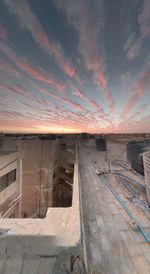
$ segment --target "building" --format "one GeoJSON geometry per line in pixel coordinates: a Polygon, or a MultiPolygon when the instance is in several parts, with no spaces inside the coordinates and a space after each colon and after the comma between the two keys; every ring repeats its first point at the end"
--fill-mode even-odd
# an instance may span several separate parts
{"type": "Polygon", "coordinates": [[[16,151],[12,152],[6,151],[0,151],[0,212],[1,218],[15,218],[20,217],[21,211],[22,189],[22,163],[23,151],[16,152],[16,151]]]}

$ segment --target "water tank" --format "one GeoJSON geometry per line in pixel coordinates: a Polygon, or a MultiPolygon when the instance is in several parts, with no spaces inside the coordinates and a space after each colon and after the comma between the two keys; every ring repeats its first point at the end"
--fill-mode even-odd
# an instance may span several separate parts
{"type": "Polygon", "coordinates": [[[127,145],[127,159],[131,164],[132,168],[133,168],[139,173],[143,175],[144,175],[143,156],[142,158],[144,152],[149,150],[150,146],[150,142],[142,142],[144,141],[139,142],[133,141],[135,142],[129,142],[127,145]]]}
{"type": "Polygon", "coordinates": [[[147,199],[150,206],[150,151],[147,152],[145,152],[143,156],[144,170],[145,179],[146,187],[146,191],[147,199]]]}
{"type": "Polygon", "coordinates": [[[96,146],[97,150],[102,151],[106,151],[107,149],[107,145],[106,138],[104,137],[99,137],[95,139],[96,143],[96,146]]]}

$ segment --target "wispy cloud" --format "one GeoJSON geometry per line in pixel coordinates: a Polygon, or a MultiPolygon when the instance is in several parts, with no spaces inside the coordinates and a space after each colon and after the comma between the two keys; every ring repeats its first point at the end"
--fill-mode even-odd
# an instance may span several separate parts
{"type": "Polygon", "coordinates": [[[142,105],[138,108],[138,110],[133,113],[133,114],[128,117],[128,122],[132,122],[131,121],[139,119],[139,117],[144,116],[145,116],[145,113],[149,105],[150,104],[146,104],[146,103],[142,105]]]}
{"type": "MultiPolygon", "coordinates": [[[[71,114],[67,117],[68,121],[78,121],[78,119],[82,120],[82,124],[87,124],[87,121],[89,121],[89,127],[96,125],[97,122],[99,124],[102,119],[104,121],[100,123],[103,124],[107,122],[108,122],[108,118],[105,116],[103,108],[97,103],[93,100],[88,97],[84,92],[77,88],[73,87],[73,92],[74,96],[76,96],[87,102],[92,108],[91,111],[86,109],[84,105],[85,104],[80,104],[74,101],[73,99],[67,98],[63,96],[55,94],[49,91],[46,88],[40,87],[36,89],[39,90],[40,93],[55,99],[57,104],[56,105],[62,104],[63,102],[74,109],[75,109],[76,113],[72,112],[65,107],[65,112],[64,110],[65,116],[64,116],[61,111],[61,117],[67,118],[66,117],[66,115],[69,111],[70,113],[71,114]],[[85,114],[88,113],[88,115],[85,114]]],[[[56,107],[59,111],[60,113],[60,108],[56,107]]],[[[58,117],[58,112],[57,115],[56,117],[58,117]]],[[[53,114],[54,116],[54,112],[53,110],[53,114]]]]}
{"type": "Polygon", "coordinates": [[[142,43],[141,39],[136,39],[130,46],[128,49],[127,53],[127,57],[129,60],[133,60],[137,58],[139,56],[142,44],[142,43]]]}
{"type": "Polygon", "coordinates": [[[41,87],[37,87],[37,90],[41,93],[45,95],[49,96],[55,99],[56,100],[60,100],[63,98],[61,96],[57,95],[52,92],[50,92],[45,88],[41,87]]]}
{"type": "Polygon", "coordinates": [[[150,77],[150,67],[148,66],[146,70],[140,74],[139,78],[136,83],[135,86],[134,91],[133,89],[133,94],[131,98],[128,102],[124,109],[123,108],[122,117],[125,118],[128,113],[133,109],[139,100],[140,100],[144,93],[149,81],[150,77]]]}
{"type": "Polygon", "coordinates": [[[37,80],[45,83],[48,84],[55,86],[59,91],[64,92],[65,86],[64,84],[63,84],[59,81],[52,78],[53,77],[49,75],[49,77],[46,75],[45,74],[42,70],[29,65],[26,59],[24,58],[18,57],[14,51],[10,48],[4,44],[2,43],[0,43],[0,51],[2,52],[12,61],[18,66],[18,68],[26,73],[31,77],[37,80]]]}
{"type": "Polygon", "coordinates": [[[65,125],[71,126],[78,129],[78,130],[87,131],[91,131],[91,129],[93,129],[97,128],[97,124],[94,113],[90,112],[91,111],[87,112],[75,112],[72,110],[67,109],[61,106],[56,106],[56,113],[54,110],[53,114],[57,115],[55,117],[56,120],[56,117],[59,117],[59,121],[63,126],[63,122],[65,121],[65,125]]]}
{"type": "Polygon", "coordinates": [[[20,71],[18,71],[13,67],[11,63],[10,63],[5,60],[2,60],[1,58],[0,63],[0,70],[2,70],[7,74],[8,74],[17,78],[21,78],[21,74],[18,72],[20,71]]]}
{"type": "MultiPolygon", "coordinates": [[[[124,45],[123,44],[123,49],[125,53],[126,51],[126,55],[129,61],[133,61],[135,59],[139,57],[141,51],[142,45],[142,40],[141,36],[133,31],[132,31],[128,34],[128,38],[127,36],[126,41],[124,45]]],[[[128,20],[130,19],[131,21],[131,18],[128,18],[128,20]]],[[[128,23],[129,25],[129,22],[128,23]]]]}
{"type": "Polygon", "coordinates": [[[80,90],[77,88],[73,88],[73,95],[76,96],[80,97],[82,99],[87,100],[87,98],[85,94],[80,90]]]}
{"type": "Polygon", "coordinates": [[[28,113],[22,114],[19,117],[19,112],[17,111],[1,111],[0,114],[0,121],[2,126],[7,126],[7,128],[11,128],[11,122],[13,119],[13,124],[14,128],[12,129],[19,128],[25,129],[29,128],[33,123],[34,129],[36,124],[36,127],[43,131],[44,129],[47,131],[53,130],[60,131],[63,129],[64,131],[68,129],[72,129],[72,131],[84,131],[93,129],[97,128],[95,121],[95,117],[90,113],[76,112],[72,110],[67,109],[63,106],[57,105],[55,109],[54,108],[52,112],[50,109],[43,109],[42,118],[41,116],[41,112],[36,111],[36,113],[33,112],[29,114],[28,113]],[[28,115],[30,116],[30,120],[28,120],[28,115]],[[7,116],[2,116],[5,114],[7,116]],[[2,117],[6,117],[5,119],[2,117]]]}
{"type": "Polygon", "coordinates": [[[2,0],[3,20],[0,26],[0,73],[0,128],[5,130],[46,132],[55,131],[60,132],[69,130],[73,131],[98,132],[121,132],[150,131],[149,105],[150,66],[149,49],[149,41],[150,35],[149,28],[150,8],[149,0],[121,0],[113,4],[109,1],[101,0],[63,0],[41,1],[17,0],[2,0]],[[74,68],[71,60],[77,65],[74,68]],[[76,72],[78,67],[80,75],[76,72]],[[22,38],[26,39],[26,45],[22,38]]]}
{"type": "Polygon", "coordinates": [[[85,107],[84,107],[80,104],[73,101],[75,100],[70,99],[60,95],[56,94],[52,93],[54,92],[49,92],[46,88],[40,87],[38,89],[42,94],[50,96],[50,97],[55,99],[57,103],[57,105],[63,102],[72,107],[78,111],[84,112],[86,111],[85,107]]]}
{"type": "Polygon", "coordinates": [[[84,100],[91,106],[92,106],[93,109],[100,115],[102,116],[100,117],[104,117],[104,111],[102,107],[92,99],[90,99],[87,95],[86,96],[84,92],[77,88],[73,88],[73,95],[76,96],[77,96],[84,100]]]}
{"type": "MultiPolygon", "coordinates": [[[[46,88],[40,87],[38,89],[42,94],[47,95],[55,99],[57,103],[61,103],[63,102],[71,106],[77,110],[78,111],[84,112],[87,111],[83,105],[75,102],[74,100],[58,95],[48,91],[46,88]]],[[[73,88],[73,95],[79,97],[85,101],[90,105],[92,106],[93,110],[97,111],[102,116],[104,117],[104,112],[102,108],[93,100],[86,96],[82,91],[77,88],[73,88]]]]}
{"type": "Polygon", "coordinates": [[[135,40],[135,33],[133,32],[131,33],[130,33],[124,45],[123,44],[123,49],[124,51],[128,51],[130,47],[131,47],[135,40]]]}
{"type": "Polygon", "coordinates": [[[61,66],[61,67],[69,77],[71,77],[75,75],[75,71],[73,67],[72,67],[67,59],[63,53],[61,47],[52,41],[50,41],[47,35],[42,26],[28,4],[27,1],[23,0],[3,0],[6,5],[10,11],[11,12],[18,18],[21,23],[21,27],[26,28],[32,35],[35,40],[40,46],[41,48],[49,54],[54,56],[56,61],[57,61],[57,64],[61,66]]]}
{"type": "Polygon", "coordinates": [[[132,88],[133,90],[134,84],[134,77],[132,75],[131,71],[127,70],[129,71],[124,72],[121,76],[122,90],[121,92],[127,97],[129,95],[130,95],[132,88]]]}
{"type": "Polygon", "coordinates": [[[6,39],[7,37],[7,32],[3,26],[1,24],[0,27],[0,39],[6,39]]]}
{"type": "Polygon", "coordinates": [[[125,133],[138,133],[149,132],[150,117],[149,114],[146,114],[147,108],[148,107],[147,104],[145,104],[141,106],[138,110],[128,117],[124,119],[117,125],[115,129],[116,133],[120,132],[125,133]]]}
{"type": "Polygon", "coordinates": [[[87,110],[81,105],[80,104],[68,99],[69,98],[64,98],[63,101],[67,104],[68,104],[73,107],[79,111],[84,112],[87,110]]]}
{"type": "Polygon", "coordinates": [[[24,97],[30,96],[30,92],[29,94],[26,89],[25,89],[19,85],[18,85],[14,87],[11,86],[11,85],[4,83],[0,83],[0,88],[3,89],[7,90],[8,91],[16,94],[17,95],[26,96],[24,97]]]}
{"type": "Polygon", "coordinates": [[[97,103],[93,100],[90,101],[90,102],[92,106],[96,111],[98,115],[100,115],[101,118],[104,118],[104,111],[102,107],[97,103]]]}
{"type": "Polygon", "coordinates": [[[138,18],[138,21],[140,25],[140,29],[142,37],[142,38],[149,37],[150,37],[150,1],[148,0],[144,0],[143,3],[143,7],[141,12],[138,18]]]}
{"type": "Polygon", "coordinates": [[[126,126],[127,127],[132,127],[132,123],[133,124],[138,120],[145,116],[145,112],[146,112],[148,108],[148,104],[144,103],[146,104],[143,104],[139,107],[138,108],[135,112],[134,110],[132,114],[128,113],[129,114],[124,117],[122,117],[122,118],[118,124],[118,128],[121,128],[126,126]]]}
{"type": "MultiPolygon", "coordinates": [[[[142,1],[142,8],[137,18],[138,25],[139,29],[140,30],[136,33],[133,31],[130,33],[124,46],[124,51],[126,51],[127,58],[131,61],[139,57],[141,51],[142,45],[143,40],[148,37],[150,37],[150,19],[149,21],[150,15],[150,2],[149,0],[146,0],[142,1]]],[[[130,24],[130,29],[131,27],[131,22],[130,24]]],[[[132,18],[129,19],[132,20],[132,18]]]]}
{"type": "Polygon", "coordinates": [[[35,101],[37,104],[38,102],[38,108],[39,106],[41,111],[41,109],[45,110],[46,108],[50,108],[51,110],[52,105],[50,101],[45,99],[46,98],[40,98],[36,96],[35,101]]]}
{"type": "Polygon", "coordinates": [[[78,0],[74,1],[66,0],[57,1],[57,0],[53,2],[58,8],[64,10],[66,14],[69,21],[79,33],[79,52],[82,58],[87,69],[92,72],[94,77],[94,81],[104,92],[109,105],[111,111],[115,110],[114,109],[114,102],[109,90],[107,86],[107,78],[104,72],[103,65],[104,67],[103,60],[104,62],[102,55],[100,55],[99,51],[100,33],[103,33],[104,19],[104,5],[103,1],[96,0],[90,3],[84,0],[78,0]]]}

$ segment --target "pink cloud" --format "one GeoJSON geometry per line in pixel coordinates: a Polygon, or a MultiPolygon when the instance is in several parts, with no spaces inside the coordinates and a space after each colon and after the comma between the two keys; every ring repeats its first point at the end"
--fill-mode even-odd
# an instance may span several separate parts
{"type": "Polygon", "coordinates": [[[61,97],[53,93],[51,93],[50,96],[57,100],[63,99],[61,97]]]}
{"type": "Polygon", "coordinates": [[[73,91],[73,95],[76,96],[77,96],[84,100],[90,105],[91,105],[94,110],[96,110],[97,114],[102,118],[103,117],[104,119],[104,111],[102,107],[97,103],[96,102],[85,95],[84,92],[83,92],[80,90],[76,88],[74,88],[73,91]]]}
{"type": "Polygon", "coordinates": [[[85,93],[80,90],[76,88],[73,88],[73,95],[76,96],[77,96],[84,100],[95,109],[98,113],[99,114],[103,117],[104,117],[104,111],[102,107],[97,103],[93,100],[92,100],[84,94],[85,93]]]}
{"type": "Polygon", "coordinates": [[[91,111],[87,112],[75,112],[72,110],[67,109],[61,106],[57,106],[56,109],[57,110],[52,113],[55,114],[55,119],[59,118],[56,123],[57,124],[59,119],[59,122],[63,123],[64,119],[66,122],[64,122],[69,124],[67,125],[71,125],[75,127],[76,127],[77,124],[79,129],[79,126],[86,131],[90,131],[92,127],[93,128],[96,123],[95,122],[95,116],[91,111]]]}
{"type": "Polygon", "coordinates": [[[69,77],[73,77],[75,74],[75,70],[69,63],[66,58],[63,54],[60,48],[57,47],[55,43],[50,42],[46,34],[43,32],[41,30],[40,34],[37,29],[37,33],[33,34],[37,36],[35,37],[38,38],[38,41],[43,48],[45,48],[50,54],[53,53],[57,61],[61,66],[65,72],[69,77]]]}
{"type": "Polygon", "coordinates": [[[62,83],[57,80],[58,81],[55,80],[53,85],[56,86],[57,89],[63,94],[65,94],[65,91],[66,85],[62,83]]]}
{"type": "MultiPolygon", "coordinates": [[[[36,127],[41,129],[40,131],[44,130],[44,127],[47,127],[48,132],[49,131],[51,127],[56,129],[63,128],[67,130],[67,128],[69,128],[73,130],[81,131],[86,130],[86,127],[90,129],[91,117],[86,113],[82,114],[84,113],[75,112],[66,108],[61,106],[57,106],[53,111],[43,109],[43,112],[41,117],[41,112],[36,111],[35,115],[33,112],[30,115],[30,121],[29,119],[28,121],[28,116],[21,113],[19,114],[18,112],[10,111],[5,112],[6,115],[4,117],[4,112],[0,112],[1,121],[3,119],[4,123],[2,124],[8,129],[12,129],[12,119],[13,121],[13,131],[15,131],[15,128],[25,129],[26,132],[28,128],[30,128],[31,123],[32,124],[34,129],[36,124],[36,127]]],[[[46,101],[42,102],[38,102],[44,104],[45,102],[46,101]]],[[[31,128],[30,131],[32,131],[31,128]]]]}
{"type": "Polygon", "coordinates": [[[131,45],[128,50],[127,53],[127,57],[129,60],[133,60],[137,58],[139,56],[141,48],[141,39],[136,39],[131,45]]]}
{"type": "Polygon", "coordinates": [[[19,132],[21,128],[24,128],[25,131],[28,131],[29,128],[29,132],[32,132],[32,129],[36,127],[36,121],[31,119],[30,121],[24,117],[21,117],[22,118],[18,120],[19,116],[20,117],[20,113],[13,113],[11,114],[11,118],[12,120],[11,121],[6,119],[6,117],[4,120],[5,115],[9,117],[10,118],[10,113],[5,112],[1,112],[1,120],[0,118],[1,129],[3,129],[3,128],[9,132],[9,129],[11,129],[14,133],[16,128],[19,132]],[[12,126],[12,121],[13,119],[13,124],[12,126]]]}
{"type": "Polygon", "coordinates": [[[105,89],[107,88],[107,81],[105,76],[101,71],[97,76],[97,78],[99,81],[102,87],[105,89]]]}
{"type": "Polygon", "coordinates": [[[59,100],[63,98],[53,93],[48,91],[47,89],[39,87],[41,88],[37,89],[42,93],[49,96],[55,98],[53,99],[59,100]]]}
{"type": "Polygon", "coordinates": [[[45,107],[51,108],[52,105],[50,101],[49,101],[44,98],[40,98],[36,97],[35,100],[35,102],[39,104],[41,108],[42,105],[45,109],[45,107]]]}
{"type": "Polygon", "coordinates": [[[7,37],[7,32],[1,24],[0,26],[0,39],[6,39],[7,37]]]}
{"type": "Polygon", "coordinates": [[[116,126],[115,132],[116,130],[116,133],[145,133],[143,132],[148,133],[150,132],[150,117],[149,115],[145,115],[140,118],[140,121],[138,118],[138,121],[131,120],[127,122],[128,121],[125,121],[119,124],[117,128],[116,126]]]}
{"type": "MultiPolygon", "coordinates": [[[[148,122],[150,122],[150,118],[146,117],[141,119],[142,123],[142,127],[137,131],[139,124],[135,121],[128,123],[121,123],[118,128],[114,125],[113,120],[108,124],[103,124],[103,120],[97,123],[96,119],[92,112],[76,112],[72,110],[66,109],[65,107],[58,105],[52,111],[51,109],[47,100],[43,100],[43,98],[38,98],[37,103],[41,106],[43,106],[43,111],[41,117],[41,110],[37,109],[32,109],[29,115],[25,110],[25,113],[14,111],[0,111],[0,118],[1,130],[14,131],[23,131],[34,132],[35,129],[40,132],[55,130],[61,132],[63,128],[65,130],[70,129],[70,131],[77,130],[77,131],[98,132],[96,133],[105,132],[122,132],[120,131],[126,132],[133,131],[131,132],[142,131],[148,131],[149,126],[148,122]],[[13,122],[13,128],[12,125],[12,120],[13,122]],[[27,118],[30,117],[30,120],[27,118]],[[48,107],[47,109],[44,107],[48,107]]],[[[142,112],[142,107],[137,111],[142,112]]]]}
{"type": "MultiPolygon", "coordinates": [[[[96,45],[95,43],[95,47],[93,50],[93,44],[91,44],[91,39],[87,40],[88,46],[89,55],[87,59],[86,58],[86,63],[88,70],[90,70],[93,72],[94,76],[94,81],[96,85],[103,89],[106,99],[110,108],[110,111],[113,112],[115,107],[115,103],[113,99],[109,89],[108,87],[107,78],[104,71],[102,67],[102,61],[100,56],[98,52],[97,51],[96,45]],[[93,56],[92,52],[94,51],[95,53],[93,56]]],[[[90,27],[90,31],[92,32],[92,30],[90,27]]],[[[87,33],[83,34],[86,35],[87,35],[87,33]]]]}
{"type": "MultiPolygon", "coordinates": [[[[121,121],[120,122],[117,127],[120,131],[124,128],[128,128],[129,132],[131,130],[132,126],[135,126],[133,125],[137,124],[137,120],[138,122],[140,117],[140,121],[145,115],[145,111],[147,110],[148,104],[144,104],[140,106],[137,111],[133,112],[131,115],[122,117],[121,121]]],[[[138,124],[139,126],[139,121],[138,124]]],[[[141,128],[141,123],[140,126],[141,128]]]]}
{"type": "Polygon", "coordinates": [[[14,51],[5,45],[1,43],[0,44],[0,51],[1,51],[16,64],[19,68],[20,69],[26,73],[33,78],[39,81],[55,86],[60,92],[64,92],[65,86],[64,84],[63,84],[59,81],[52,78],[52,75],[50,78],[50,76],[48,77],[39,69],[29,65],[25,59],[20,57],[20,58],[16,55],[14,51]]]}
{"type": "Polygon", "coordinates": [[[74,78],[75,78],[76,82],[81,86],[85,83],[84,82],[79,76],[79,75],[76,74],[74,78]]]}
{"type": "Polygon", "coordinates": [[[4,0],[5,4],[6,2],[6,7],[14,14],[15,14],[20,21],[22,26],[28,30],[32,35],[35,40],[46,53],[50,55],[53,55],[58,64],[65,72],[69,77],[73,77],[75,74],[75,70],[71,65],[67,59],[62,51],[62,50],[59,44],[59,46],[54,42],[49,40],[49,39],[42,26],[34,14],[27,2],[28,1],[21,0],[23,1],[18,1],[4,0]]]}
{"type": "Polygon", "coordinates": [[[27,97],[25,96],[30,96],[30,92],[29,94],[28,91],[22,87],[18,85],[17,85],[14,87],[11,86],[5,83],[5,84],[0,83],[0,87],[3,89],[5,89],[9,91],[10,92],[14,93],[18,95],[24,96],[27,97]]]}
{"type": "Polygon", "coordinates": [[[130,116],[128,119],[129,121],[139,118],[139,116],[143,115],[141,116],[143,116],[145,111],[147,110],[148,104],[143,104],[138,110],[131,115],[130,116]]]}
{"type": "Polygon", "coordinates": [[[149,68],[144,72],[142,73],[137,82],[133,92],[133,95],[125,107],[122,114],[122,117],[125,117],[134,107],[141,98],[143,95],[145,91],[145,89],[147,85],[147,81],[149,80],[150,74],[150,70],[149,68]]]}
{"type": "Polygon", "coordinates": [[[64,98],[63,101],[68,104],[70,105],[79,111],[83,112],[87,111],[86,110],[84,107],[77,103],[73,102],[73,101],[66,98],[64,98]]]}
{"type": "Polygon", "coordinates": [[[17,77],[15,78],[20,78],[21,76],[19,72],[9,63],[1,59],[0,62],[0,70],[2,70],[11,75],[12,76],[17,77]]]}
{"type": "MultiPolygon", "coordinates": [[[[68,99],[69,98],[62,97],[53,93],[48,91],[47,89],[39,87],[41,88],[37,89],[43,94],[47,95],[55,99],[56,101],[57,99],[57,103],[60,102],[58,103],[62,102],[62,101],[71,106],[77,110],[83,112],[85,112],[86,111],[84,107],[77,103],[73,101],[68,99]]],[[[76,94],[79,94],[79,90],[76,89],[76,94]]],[[[84,96],[81,92],[80,95],[82,94],[83,98],[84,96]]],[[[85,97],[86,99],[86,96],[85,97]]]]}
{"type": "Polygon", "coordinates": [[[87,98],[85,94],[80,90],[77,88],[73,88],[73,95],[76,96],[80,97],[82,99],[87,100],[87,98]]]}
{"type": "Polygon", "coordinates": [[[103,65],[103,59],[100,53],[98,48],[99,40],[99,35],[103,30],[103,24],[104,26],[103,17],[104,5],[102,0],[101,2],[93,1],[92,9],[90,9],[88,4],[83,0],[77,0],[73,2],[69,0],[56,0],[55,3],[58,9],[63,9],[65,12],[68,19],[72,24],[79,34],[79,46],[78,50],[84,62],[86,68],[93,73],[94,78],[94,82],[103,89],[105,96],[110,108],[110,112],[114,111],[115,104],[109,89],[108,90],[107,78],[104,72],[103,65]]]}
{"type": "Polygon", "coordinates": [[[140,30],[143,38],[148,37],[150,36],[150,20],[149,22],[150,18],[150,1],[148,0],[144,0],[143,3],[143,8],[138,18],[138,21],[140,25],[140,30]]]}
{"type": "Polygon", "coordinates": [[[150,24],[149,20],[150,16],[150,2],[149,0],[146,0],[142,1],[142,9],[138,17],[138,20],[140,32],[141,35],[137,38],[134,32],[133,32],[130,34],[124,47],[124,50],[128,52],[125,53],[127,54],[127,58],[132,61],[133,60],[139,56],[141,49],[142,44],[142,40],[147,37],[150,37],[150,24]]]}
{"type": "Polygon", "coordinates": [[[98,69],[99,70],[95,71],[95,83],[101,87],[103,88],[105,95],[106,98],[109,105],[110,111],[113,112],[115,108],[115,103],[111,95],[110,91],[107,86],[107,82],[106,77],[103,71],[102,71],[98,69]]]}
{"type": "Polygon", "coordinates": [[[102,117],[104,117],[104,112],[103,108],[98,105],[100,104],[98,104],[93,100],[90,101],[90,102],[94,109],[96,110],[97,114],[98,114],[102,117]]]}

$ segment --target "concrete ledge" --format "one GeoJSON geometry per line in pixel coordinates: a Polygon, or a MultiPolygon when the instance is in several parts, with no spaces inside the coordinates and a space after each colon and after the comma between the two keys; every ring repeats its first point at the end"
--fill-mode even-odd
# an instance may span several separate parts
{"type": "MultiPolygon", "coordinates": [[[[58,257],[61,262],[61,256],[63,261],[65,260],[70,270],[70,259],[71,255],[77,256],[81,256],[80,241],[81,243],[80,219],[79,196],[78,166],[78,158],[76,158],[74,170],[73,195],[72,206],[68,208],[48,208],[47,214],[45,218],[41,219],[0,219],[0,228],[1,232],[0,239],[0,257],[3,258],[7,255],[10,258],[14,258],[19,256],[32,257],[39,257],[43,256],[55,257],[56,262],[58,257]]],[[[59,265],[58,269],[61,265],[57,262],[56,264],[59,265]]]]}
{"type": "Polygon", "coordinates": [[[22,149],[21,151],[16,151],[10,152],[12,151],[7,151],[6,154],[2,155],[1,153],[0,156],[1,159],[0,164],[0,169],[6,168],[4,167],[8,165],[8,163],[10,163],[14,161],[19,158],[24,158],[25,153],[22,149]]]}
{"type": "Polygon", "coordinates": [[[8,257],[14,258],[20,256],[24,256],[28,257],[33,256],[38,256],[42,257],[47,256],[58,256],[55,253],[56,245],[56,241],[55,237],[51,236],[22,236],[8,236],[2,240],[3,245],[1,247],[1,258],[5,256],[7,254],[8,257]]]}

